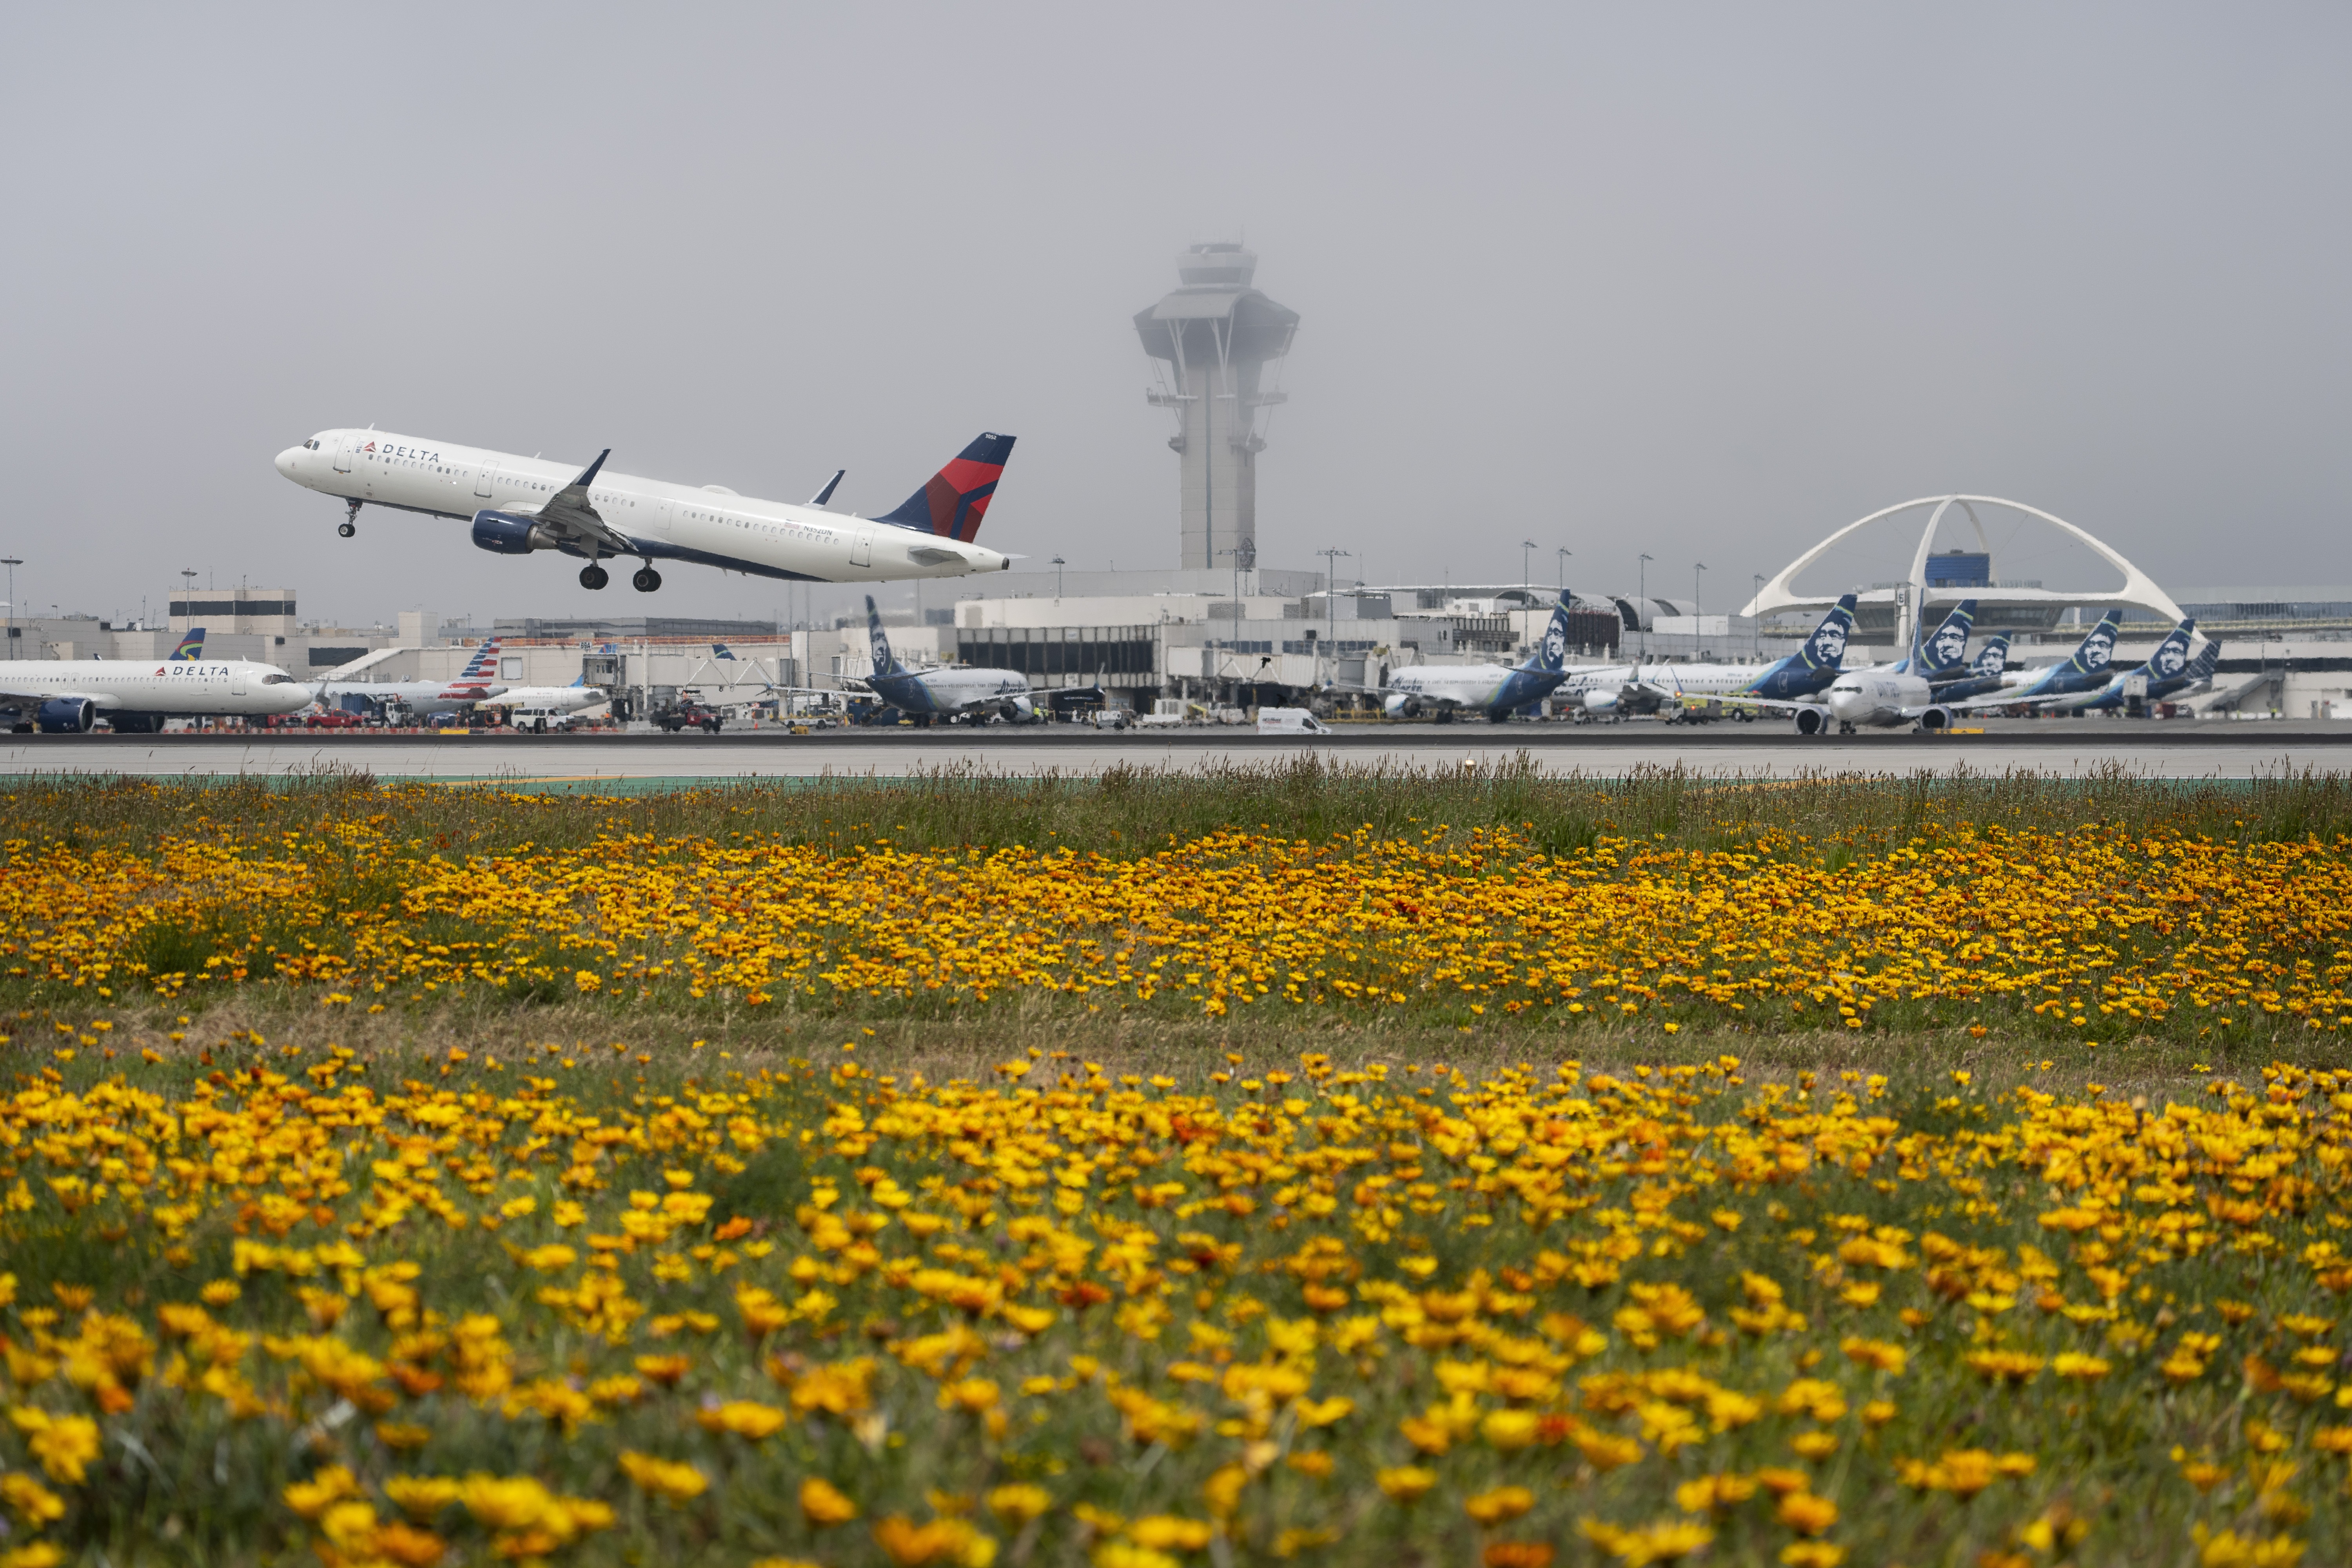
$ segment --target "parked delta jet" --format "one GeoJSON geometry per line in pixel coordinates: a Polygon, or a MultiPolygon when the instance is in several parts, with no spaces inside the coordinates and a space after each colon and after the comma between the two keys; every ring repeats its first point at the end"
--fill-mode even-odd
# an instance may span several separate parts
{"type": "Polygon", "coordinates": [[[82,733],[102,717],[119,733],[159,733],[167,716],[261,716],[292,713],[310,704],[310,691],[276,666],[244,661],[166,658],[163,660],[23,660],[0,662],[0,709],[13,713],[10,726],[16,732],[82,733]]]}
{"type": "Polygon", "coordinates": [[[873,672],[866,682],[881,700],[921,722],[935,718],[983,718],[993,714],[1011,721],[1027,721],[1035,715],[1032,691],[1024,674],[1013,670],[950,666],[919,671],[910,670],[898,662],[881,624],[873,597],[866,598],[873,672]]]}
{"type": "Polygon", "coordinates": [[[1491,722],[1505,722],[1512,713],[1548,698],[1565,679],[1564,660],[1569,634],[1571,595],[1563,588],[1540,644],[1515,668],[1493,664],[1408,667],[1390,672],[1382,708],[1387,718],[1412,719],[1432,713],[1437,722],[1449,722],[1458,711],[1483,711],[1491,722]]]}
{"type": "Polygon", "coordinates": [[[1015,439],[983,433],[895,510],[869,521],[822,510],[831,484],[807,507],[746,498],[720,485],[696,487],[602,472],[608,450],[577,474],[564,465],[367,430],[327,430],[277,457],[278,471],[298,484],[346,500],[347,515],[338,531],[349,538],[364,504],[470,521],[473,542],[483,550],[513,555],[548,549],[586,560],[579,579],[586,589],[605,587],[607,558],[635,557],[642,563],[631,584],[644,593],[661,586],[656,560],[681,561],[787,580],[835,582],[954,576],[1007,569],[1013,558],[973,543],[1015,439]]]}
{"type": "Polygon", "coordinates": [[[1678,664],[1638,665],[1580,673],[1578,683],[1588,713],[1607,718],[1622,711],[1649,712],[1666,700],[1712,699],[1734,705],[1782,706],[1805,703],[1838,677],[1853,626],[1857,595],[1850,593],[1839,598],[1800,650],[1765,666],[1729,664],[1678,664]]]}
{"type": "Polygon", "coordinates": [[[450,681],[383,682],[325,680],[310,686],[313,700],[329,707],[349,707],[352,700],[373,707],[394,701],[413,709],[467,707],[496,699],[509,702],[508,689],[494,683],[499,639],[492,637],[479,646],[460,674],[450,681]]]}

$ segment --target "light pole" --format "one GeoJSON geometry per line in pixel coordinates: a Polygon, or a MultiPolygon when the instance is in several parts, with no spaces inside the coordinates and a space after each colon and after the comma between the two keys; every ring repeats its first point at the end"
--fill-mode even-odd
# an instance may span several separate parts
{"type": "Polygon", "coordinates": [[[180,573],[184,579],[183,614],[184,621],[182,631],[185,632],[193,623],[193,579],[199,573],[194,569],[182,569],[180,573]]]}
{"type": "MultiPolygon", "coordinates": [[[[1327,559],[1327,643],[1336,637],[1336,558],[1352,558],[1352,552],[1334,548],[1328,548],[1317,552],[1327,559]]],[[[1319,652],[1318,658],[1319,667],[1319,652]]]]}
{"type": "Polygon", "coordinates": [[[1050,559],[1052,563],[1056,567],[1056,597],[1057,603],[1063,596],[1063,569],[1065,565],[1065,559],[1057,555],[1050,559]]]}
{"type": "Polygon", "coordinates": [[[21,558],[9,557],[0,561],[7,568],[8,579],[7,628],[9,633],[8,657],[15,658],[16,654],[14,621],[14,611],[16,604],[14,584],[14,573],[16,568],[24,563],[21,558]]]}
{"type": "Polygon", "coordinates": [[[1531,554],[1536,546],[1532,540],[1523,540],[1523,559],[1522,585],[1531,585],[1531,554]]]}
{"type": "Polygon", "coordinates": [[[1645,574],[1647,563],[1654,558],[1644,552],[1639,555],[1637,565],[1637,607],[1639,611],[1637,629],[1643,636],[1643,653],[1646,653],[1648,625],[1652,613],[1646,600],[1645,574]]]}
{"type": "Polygon", "coordinates": [[[1564,594],[1567,587],[1565,574],[1565,562],[1574,552],[1565,547],[1559,547],[1555,551],[1558,561],[1559,580],[1559,586],[1564,594]]]}
{"type": "Polygon", "coordinates": [[[1759,573],[1753,575],[1754,593],[1751,601],[1752,657],[1760,661],[1760,611],[1756,601],[1760,600],[1760,590],[1763,578],[1759,573]]]}
{"type": "MultiPolygon", "coordinates": [[[[1708,567],[1703,563],[1696,563],[1694,569],[1694,616],[1695,622],[1700,612],[1700,575],[1708,567]]],[[[1695,625],[1695,636],[1697,629],[1695,625]]]]}

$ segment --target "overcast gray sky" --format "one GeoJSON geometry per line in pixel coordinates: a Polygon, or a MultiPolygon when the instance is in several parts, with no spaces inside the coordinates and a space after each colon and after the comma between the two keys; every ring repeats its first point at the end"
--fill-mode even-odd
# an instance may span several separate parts
{"type": "Polygon", "coordinates": [[[1647,550],[1653,591],[1685,592],[1699,558],[1717,609],[1840,522],[1906,497],[1960,488],[2030,500],[2105,535],[2169,585],[2349,581],[2351,13],[2340,6],[1042,5],[35,6],[0,12],[0,446],[13,490],[0,532],[26,602],[129,614],[176,586],[178,567],[299,589],[306,616],[773,612],[781,587],[681,567],[656,598],[581,590],[562,561],[478,552],[461,524],[369,511],[354,542],[334,537],[339,507],[278,477],[273,454],[319,428],[352,423],[583,461],[610,445],[615,468],[793,500],[846,465],[842,506],[886,510],[983,427],[1021,437],[983,540],[1078,566],[1174,564],[1177,469],[1129,317],[1174,284],[1173,255],[1195,239],[1245,236],[1266,291],[1304,316],[1260,469],[1261,559],[1303,568],[1337,544],[1373,580],[1516,577],[1523,538],[1571,549],[1580,587],[1628,589],[1647,550]]]}

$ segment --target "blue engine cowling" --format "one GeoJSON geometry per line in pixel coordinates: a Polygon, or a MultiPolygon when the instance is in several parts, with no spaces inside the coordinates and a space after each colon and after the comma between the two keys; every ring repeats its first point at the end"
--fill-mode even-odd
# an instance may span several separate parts
{"type": "Polygon", "coordinates": [[[474,514],[471,531],[472,541],[478,547],[493,552],[516,555],[528,554],[535,549],[553,547],[540,533],[535,519],[515,514],[486,510],[474,514]]]}
{"type": "Polygon", "coordinates": [[[87,699],[53,699],[42,702],[37,711],[36,721],[39,729],[45,733],[83,733],[90,731],[96,721],[97,710],[94,702],[87,699]]]}

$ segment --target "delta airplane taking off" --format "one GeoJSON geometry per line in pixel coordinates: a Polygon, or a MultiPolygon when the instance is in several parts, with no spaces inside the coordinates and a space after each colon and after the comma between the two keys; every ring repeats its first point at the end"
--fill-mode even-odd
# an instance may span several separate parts
{"type": "Polygon", "coordinates": [[[1587,713],[1606,718],[1622,711],[1653,711],[1662,700],[1696,697],[1767,706],[1802,705],[1838,677],[1853,626],[1857,595],[1850,593],[1839,598],[1800,650],[1765,666],[1721,664],[1663,664],[1646,668],[1637,664],[1580,672],[1574,690],[1580,691],[1587,713]]]}
{"type": "Polygon", "coordinates": [[[344,706],[344,699],[357,699],[372,706],[395,701],[411,708],[467,706],[498,699],[505,701],[509,689],[493,683],[498,639],[493,637],[482,643],[458,677],[450,681],[365,682],[329,680],[311,684],[312,700],[330,707],[344,706]]]}
{"type": "Polygon", "coordinates": [[[575,475],[569,466],[371,430],[323,431],[276,458],[278,469],[295,483],[345,500],[348,513],[338,531],[349,538],[363,504],[470,521],[472,540],[481,549],[511,555],[549,549],[587,561],[578,575],[583,588],[606,586],[605,558],[635,557],[642,563],[630,581],[642,593],[660,587],[656,560],[680,561],[793,581],[855,582],[961,575],[1006,569],[1013,559],[973,542],[1014,443],[1014,437],[983,433],[897,509],[871,521],[824,510],[839,474],[805,507],[742,497],[722,486],[694,487],[602,471],[608,450],[575,475]]]}
{"type": "Polygon", "coordinates": [[[1569,634],[1571,595],[1563,588],[1541,641],[1524,662],[1514,668],[1491,664],[1407,667],[1389,673],[1382,707],[1387,718],[1414,719],[1433,712],[1436,722],[1450,722],[1458,710],[1483,711],[1491,722],[1503,723],[1513,713],[1550,695],[1565,679],[1564,660],[1569,634]]]}
{"type": "Polygon", "coordinates": [[[919,671],[911,670],[897,662],[871,595],[866,599],[874,673],[866,679],[876,695],[901,712],[918,719],[999,716],[1013,721],[1027,721],[1035,715],[1031,689],[1024,673],[1010,670],[951,666],[919,671]]]}
{"type": "Polygon", "coordinates": [[[83,733],[101,717],[119,733],[157,733],[168,716],[259,716],[295,713],[311,703],[309,689],[275,666],[245,661],[167,658],[163,660],[30,660],[0,662],[0,709],[12,711],[15,732],[83,733]]]}

